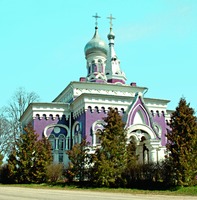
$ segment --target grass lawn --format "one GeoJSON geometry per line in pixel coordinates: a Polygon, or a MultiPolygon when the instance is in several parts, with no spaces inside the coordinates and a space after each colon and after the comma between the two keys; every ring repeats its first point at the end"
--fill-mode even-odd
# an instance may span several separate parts
{"type": "Polygon", "coordinates": [[[45,184],[17,184],[5,185],[1,184],[0,186],[4,186],[21,187],[37,188],[44,189],[52,189],[71,190],[78,190],[104,192],[111,192],[136,194],[140,194],[165,195],[184,195],[197,196],[197,186],[189,187],[180,187],[164,189],[138,189],[118,188],[101,188],[81,186],[74,184],[67,184],[63,183],[57,184],[47,184],[43,183],[45,184]]]}

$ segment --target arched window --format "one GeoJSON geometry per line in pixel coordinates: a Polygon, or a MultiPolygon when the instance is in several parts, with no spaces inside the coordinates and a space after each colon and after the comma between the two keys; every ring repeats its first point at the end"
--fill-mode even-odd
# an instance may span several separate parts
{"type": "Polygon", "coordinates": [[[78,132],[76,132],[74,138],[74,144],[79,143],[81,143],[81,139],[82,140],[80,131],[78,132]]]}
{"type": "Polygon", "coordinates": [[[98,62],[98,72],[103,72],[103,65],[102,60],[99,59],[98,62]]]}
{"type": "MultiPolygon", "coordinates": [[[[105,122],[102,120],[99,120],[95,121],[92,125],[91,129],[92,133],[91,132],[92,138],[92,142],[93,146],[95,146],[100,145],[101,141],[101,136],[105,122]]],[[[97,109],[97,107],[94,108],[97,109]]],[[[103,107],[102,109],[104,109],[103,107]]]]}
{"type": "Polygon", "coordinates": [[[92,73],[93,73],[97,71],[95,61],[92,61],[92,71],[91,69],[92,73]]]}
{"type": "Polygon", "coordinates": [[[52,152],[55,148],[55,139],[54,135],[51,134],[49,137],[49,140],[51,144],[51,150],[52,152]]]}
{"type": "Polygon", "coordinates": [[[101,141],[101,134],[102,132],[99,128],[96,132],[95,138],[96,144],[96,145],[100,145],[101,141]]]}
{"type": "Polygon", "coordinates": [[[58,148],[61,152],[62,151],[65,149],[65,136],[61,135],[59,137],[59,143],[58,148]]]}
{"type": "Polygon", "coordinates": [[[49,137],[49,141],[51,145],[51,148],[52,158],[54,162],[54,157],[55,143],[55,139],[54,135],[51,134],[49,137]]]}
{"type": "Polygon", "coordinates": [[[91,63],[89,63],[87,64],[88,68],[88,76],[91,72],[91,63]]]}
{"type": "Polygon", "coordinates": [[[65,144],[65,136],[64,135],[60,135],[58,139],[58,143],[59,155],[59,163],[63,163],[64,162],[64,158],[65,144]]]}
{"type": "Polygon", "coordinates": [[[73,145],[77,143],[81,143],[82,139],[81,125],[80,122],[76,121],[73,126],[72,129],[72,143],[73,145]]]}

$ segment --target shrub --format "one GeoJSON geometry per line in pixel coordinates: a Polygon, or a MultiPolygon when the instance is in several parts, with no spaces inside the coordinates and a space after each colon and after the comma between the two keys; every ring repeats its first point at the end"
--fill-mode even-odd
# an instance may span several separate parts
{"type": "Polygon", "coordinates": [[[56,182],[62,177],[63,171],[63,164],[51,164],[47,167],[47,171],[46,171],[48,182],[52,182],[52,183],[56,182]]]}

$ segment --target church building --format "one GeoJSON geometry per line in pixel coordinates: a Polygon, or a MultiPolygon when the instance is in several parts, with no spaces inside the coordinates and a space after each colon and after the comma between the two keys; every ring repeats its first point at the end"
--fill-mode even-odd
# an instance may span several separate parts
{"type": "Polygon", "coordinates": [[[149,90],[145,87],[139,87],[136,83],[126,84],[126,74],[121,70],[120,63],[114,48],[115,42],[115,35],[112,28],[112,16],[109,17],[110,21],[110,27],[108,37],[108,45],[100,37],[98,31],[97,19],[99,16],[95,14],[96,23],[95,30],[92,38],[85,46],[84,52],[85,54],[87,74],[86,77],[82,77],[77,81],[70,82],[67,86],[52,102],[46,103],[45,102],[31,103],[21,117],[22,127],[31,123],[35,131],[39,134],[39,138],[46,137],[50,140],[52,147],[53,161],[56,163],[63,163],[67,165],[69,161],[66,151],[71,149],[75,143],[80,143],[84,137],[88,141],[93,153],[100,143],[97,132],[102,131],[104,122],[103,118],[106,117],[110,107],[117,109],[122,118],[125,123],[125,129],[127,134],[128,142],[132,140],[136,142],[137,146],[137,155],[139,155],[139,162],[144,163],[153,162],[157,162],[163,159],[166,153],[166,147],[165,149],[166,140],[165,136],[169,128],[167,122],[170,118],[170,112],[167,108],[168,100],[149,98],[143,96],[149,90]]]}

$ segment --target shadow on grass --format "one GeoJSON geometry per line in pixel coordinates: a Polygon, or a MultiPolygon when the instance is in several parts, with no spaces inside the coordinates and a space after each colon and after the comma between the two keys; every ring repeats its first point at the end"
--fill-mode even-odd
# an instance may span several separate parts
{"type": "Polygon", "coordinates": [[[152,183],[148,181],[143,181],[129,185],[128,187],[99,187],[95,185],[92,184],[92,182],[86,182],[88,181],[80,182],[75,181],[73,182],[59,182],[55,183],[29,184],[1,184],[3,185],[21,187],[35,188],[50,189],[65,189],[74,190],[76,189],[93,191],[102,192],[110,192],[138,194],[144,194],[175,195],[184,195],[197,196],[197,186],[184,187],[176,186],[170,186],[163,183],[158,182],[154,182],[152,183]]]}
{"type": "MultiPolygon", "coordinates": [[[[109,189],[123,188],[124,189],[132,189],[141,190],[164,191],[168,190],[169,191],[175,191],[179,190],[180,187],[176,186],[169,185],[162,182],[158,182],[142,181],[137,181],[139,182],[134,182],[128,186],[122,187],[109,187],[109,189]]],[[[64,182],[52,183],[48,184],[50,186],[54,186],[63,188],[67,187],[71,188],[86,189],[90,189],[107,188],[105,187],[101,187],[96,185],[91,182],[86,181],[80,182],[75,181],[71,182],[64,182]]]]}

